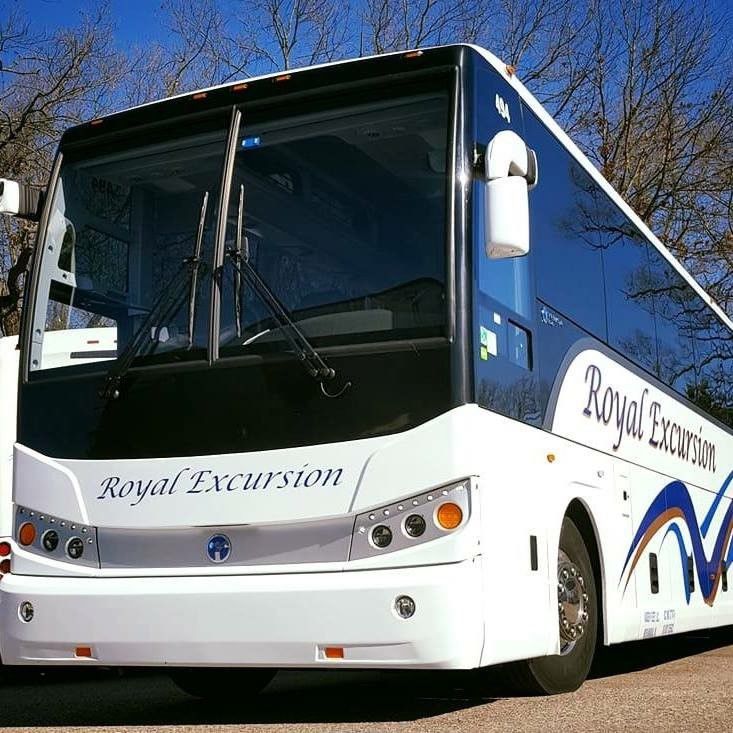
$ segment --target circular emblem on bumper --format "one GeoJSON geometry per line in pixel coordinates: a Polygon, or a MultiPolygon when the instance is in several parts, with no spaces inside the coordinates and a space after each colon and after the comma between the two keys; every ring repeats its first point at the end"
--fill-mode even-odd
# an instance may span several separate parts
{"type": "Polygon", "coordinates": [[[228,559],[231,553],[231,544],[229,538],[222,534],[216,534],[209,538],[207,542],[206,549],[207,555],[209,560],[214,563],[223,563],[228,559]]]}

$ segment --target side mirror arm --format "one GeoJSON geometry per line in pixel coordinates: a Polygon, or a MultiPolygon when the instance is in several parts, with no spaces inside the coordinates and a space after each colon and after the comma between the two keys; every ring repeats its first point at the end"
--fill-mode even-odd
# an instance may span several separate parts
{"type": "Polygon", "coordinates": [[[0,297],[0,317],[4,315],[15,308],[22,295],[18,283],[21,276],[27,273],[28,267],[33,251],[33,247],[25,247],[21,252],[15,264],[9,269],[7,282],[8,294],[0,297]]]}
{"type": "Polygon", "coordinates": [[[538,183],[538,168],[536,155],[514,131],[504,130],[496,134],[488,144],[485,155],[485,174],[487,181],[490,181],[511,176],[519,176],[525,179],[530,190],[538,183]]]}

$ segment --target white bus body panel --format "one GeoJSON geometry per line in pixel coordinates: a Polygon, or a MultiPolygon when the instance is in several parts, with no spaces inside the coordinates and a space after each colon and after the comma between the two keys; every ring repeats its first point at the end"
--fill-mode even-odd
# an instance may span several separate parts
{"type": "MultiPolygon", "coordinates": [[[[135,572],[75,567],[17,550],[17,573],[5,579],[1,588],[2,655],[8,663],[73,663],[75,644],[92,645],[99,664],[274,664],[278,666],[333,665],[319,655],[326,644],[346,647],[344,665],[461,668],[555,653],[558,648],[555,572],[560,527],[568,505],[576,499],[586,507],[598,539],[606,643],[732,621],[730,603],[722,603],[717,614],[698,591],[686,603],[681,591],[679,550],[664,532],[674,517],[653,532],[646,547],[659,553],[663,592],[652,596],[643,562],[629,573],[628,556],[641,517],[678,468],[675,458],[650,447],[645,461],[667,471],[643,469],[629,461],[612,455],[613,425],[584,414],[590,394],[589,366],[598,365],[606,375],[598,390],[610,386],[631,396],[648,388],[650,397],[676,425],[700,417],[623,368],[616,372],[601,353],[589,349],[575,357],[556,396],[555,429],[575,436],[556,436],[468,404],[417,428],[384,438],[263,453],[191,458],[185,463],[198,471],[243,473],[242,464],[271,472],[300,465],[343,467],[343,482],[329,493],[311,488],[187,493],[202,484],[191,476],[171,494],[117,497],[101,496],[100,486],[111,474],[134,481],[143,470],[171,476],[180,469],[177,459],[101,462],[52,461],[19,447],[16,452],[24,482],[16,484],[16,503],[105,526],[144,527],[219,524],[288,521],[361,511],[471,475],[474,506],[469,522],[457,534],[406,550],[352,563],[247,567],[147,568],[135,572]],[[396,594],[413,594],[419,610],[409,622],[397,618],[392,609],[396,594]],[[17,605],[28,598],[35,604],[37,618],[27,625],[18,620],[17,605]],[[538,570],[530,569],[530,534],[538,538],[538,570]],[[255,614],[256,624],[241,623],[247,607],[255,614]],[[368,658],[365,646],[373,647],[375,658],[368,658]],[[44,493],[35,488],[40,480],[47,486],[44,493]]],[[[698,517],[705,517],[715,501],[714,481],[688,468],[680,474],[704,484],[690,493],[698,517]]],[[[708,558],[727,502],[719,500],[703,545],[708,558]]],[[[715,440],[717,461],[731,455],[729,435],[714,435],[715,426],[705,422],[705,434],[715,440]]],[[[627,435],[616,453],[629,455],[633,444],[627,435]]]]}
{"type": "Polygon", "coordinates": [[[12,504],[11,500],[12,484],[13,443],[15,443],[19,354],[17,350],[17,337],[6,337],[0,339],[0,537],[8,537],[12,531],[12,504]]]}

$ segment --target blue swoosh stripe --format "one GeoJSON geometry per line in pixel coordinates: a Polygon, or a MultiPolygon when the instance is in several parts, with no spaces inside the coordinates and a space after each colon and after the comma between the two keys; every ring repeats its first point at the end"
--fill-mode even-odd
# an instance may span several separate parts
{"type": "Polygon", "coordinates": [[[728,487],[733,479],[733,470],[729,475],[716,495],[714,500],[701,526],[702,536],[705,537],[708,531],[714,515],[728,487]]]}

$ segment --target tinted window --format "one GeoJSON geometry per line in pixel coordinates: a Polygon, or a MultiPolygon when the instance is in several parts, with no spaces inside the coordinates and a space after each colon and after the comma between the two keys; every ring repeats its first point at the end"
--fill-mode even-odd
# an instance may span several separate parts
{"type": "Polygon", "coordinates": [[[528,145],[536,150],[540,174],[539,184],[530,195],[530,238],[535,260],[538,297],[594,335],[605,338],[606,330],[602,262],[599,235],[598,199],[602,196],[596,184],[563,147],[553,138],[530,112],[525,112],[526,140],[528,145]]]}
{"type": "Polygon", "coordinates": [[[696,324],[695,333],[695,349],[697,381],[696,388],[690,397],[699,407],[729,426],[733,427],[733,335],[710,309],[700,299],[699,304],[700,308],[694,314],[696,324]]]}
{"type": "Polygon", "coordinates": [[[657,359],[653,298],[650,289],[650,273],[646,241],[609,200],[606,205],[608,216],[604,218],[601,234],[606,285],[606,300],[609,344],[640,366],[651,371],[655,370],[657,359]]]}
{"type": "MultiPolygon", "coordinates": [[[[530,269],[532,255],[503,259],[492,259],[487,256],[485,246],[486,202],[485,180],[477,180],[473,187],[472,225],[474,234],[474,353],[476,401],[481,405],[508,416],[530,423],[541,424],[542,410],[539,400],[537,373],[534,357],[535,348],[532,315],[534,298],[530,269]]],[[[475,107],[476,138],[484,146],[501,130],[509,129],[524,136],[520,104],[515,92],[492,70],[481,68],[476,77],[478,103],[475,107]]]]}
{"type": "MultiPolygon", "coordinates": [[[[317,344],[330,344],[443,335],[446,321],[444,299],[448,95],[440,90],[366,104],[363,97],[351,105],[322,108],[308,114],[287,115],[284,109],[258,118],[245,112],[234,166],[227,246],[249,261],[283,305],[290,310],[300,330],[317,344]]],[[[260,351],[281,351],[290,347],[269,310],[230,255],[225,265],[221,317],[221,352],[223,356],[260,351]]]]}
{"type": "Polygon", "coordinates": [[[695,386],[695,365],[693,341],[695,300],[696,296],[692,288],[662,255],[656,248],[649,246],[650,272],[650,284],[649,291],[653,297],[656,320],[657,346],[658,357],[656,373],[662,381],[686,397],[695,386]]]}
{"type": "Polygon", "coordinates": [[[58,339],[45,340],[44,333],[65,331],[70,345],[91,343],[101,335],[86,333],[90,329],[107,329],[100,338],[116,347],[99,356],[110,360],[130,346],[132,356],[160,362],[203,358],[207,342],[211,262],[217,208],[226,140],[225,119],[217,115],[190,126],[184,135],[178,127],[169,127],[162,143],[118,144],[113,151],[101,146],[87,155],[68,153],[62,165],[49,217],[35,307],[31,365],[32,371],[61,366],[76,368],[80,362],[69,359],[61,365],[56,357],[58,339]]]}

